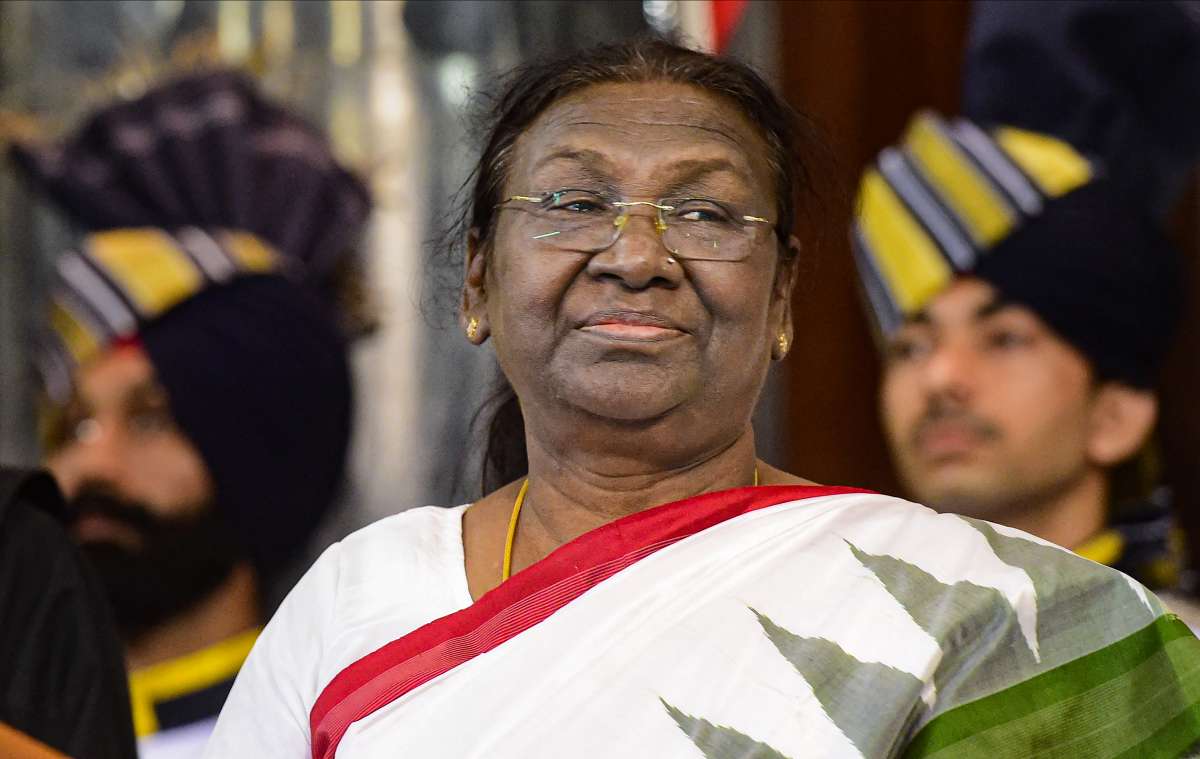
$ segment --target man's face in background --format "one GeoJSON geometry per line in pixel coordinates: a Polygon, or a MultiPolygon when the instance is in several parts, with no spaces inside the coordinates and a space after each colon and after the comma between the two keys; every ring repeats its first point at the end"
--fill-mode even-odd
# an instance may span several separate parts
{"type": "Polygon", "coordinates": [[[199,602],[224,580],[242,553],[214,506],[214,483],[200,454],[173,421],[166,392],[157,381],[153,366],[142,348],[133,345],[114,348],[76,372],[75,392],[52,432],[47,463],[76,513],[72,533],[104,583],[126,641],[133,641],[153,627],[199,602]]]}
{"type": "Polygon", "coordinates": [[[890,446],[904,482],[917,499],[934,508],[1003,522],[1012,508],[1049,499],[1076,485],[1093,464],[1095,386],[1086,358],[1049,329],[1031,309],[1004,302],[989,284],[965,277],[955,282],[893,336],[888,347],[881,396],[881,411],[890,446]]]}

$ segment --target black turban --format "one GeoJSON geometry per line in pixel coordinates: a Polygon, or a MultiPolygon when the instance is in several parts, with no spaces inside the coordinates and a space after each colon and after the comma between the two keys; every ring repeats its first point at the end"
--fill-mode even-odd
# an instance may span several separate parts
{"type": "Polygon", "coordinates": [[[1094,181],[1054,201],[1052,210],[1013,233],[981,260],[974,273],[994,286],[1006,299],[1029,306],[1058,333],[1088,357],[1096,377],[1144,388],[1154,388],[1162,363],[1170,348],[1181,305],[1180,269],[1178,257],[1154,222],[1147,216],[1130,210],[1138,207],[1107,180],[1094,181]]]}
{"type": "Polygon", "coordinates": [[[216,486],[216,504],[242,535],[261,568],[274,569],[300,551],[342,484],[351,426],[351,381],[343,340],[327,309],[308,293],[278,276],[249,276],[203,291],[142,329],[140,337],[170,400],[173,415],[207,463],[216,486]]]}

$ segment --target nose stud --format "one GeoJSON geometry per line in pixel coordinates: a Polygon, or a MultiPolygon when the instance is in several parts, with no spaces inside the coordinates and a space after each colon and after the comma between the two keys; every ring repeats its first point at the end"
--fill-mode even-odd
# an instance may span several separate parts
{"type": "Polygon", "coordinates": [[[674,264],[676,263],[676,259],[674,257],[668,256],[666,259],[666,263],[669,264],[674,264]]]}

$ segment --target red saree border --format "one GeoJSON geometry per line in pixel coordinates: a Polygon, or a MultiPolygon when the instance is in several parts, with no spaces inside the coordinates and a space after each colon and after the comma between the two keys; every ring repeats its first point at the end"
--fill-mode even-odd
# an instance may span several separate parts
{"type": "Polygon", "coordinates": [[[872,493],[858,488],[784,485],[740,488],[704,494],[655,507],[622,518],[576,538],[482,596],[471,606],[433,621],[359,659],[336,675],[319,695],[310,713],[312,759],[334,759],[339,742],[351,725],[420,686],[494,648],[540,622],[599,583],[657,550],[735,517],[782,503],[832,495],[872,493]]]}

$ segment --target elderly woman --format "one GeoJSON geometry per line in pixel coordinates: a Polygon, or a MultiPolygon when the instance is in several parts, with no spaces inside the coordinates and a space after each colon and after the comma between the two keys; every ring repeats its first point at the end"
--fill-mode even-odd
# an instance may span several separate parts
{"type": "Polygon", "coordinates": [[[803,188],[789,111],[754,73],[737,64],[655,41],[599,49],[520,70],[501,99],[474,181],[460,315],[467,340],[491,344],[521,406],[528,473],[468,506],[412,509],[368,527],[329,549],[288,597],[260,639],[220,716],[209,757],[593,757],[1174,756],[1200,738],[1200,643],[1144,589],[1117,573],[1020,533],[860,490],[815,486],[757,460],[750,418],[769,366],[792,348],[789,300],[802,252],[793,235],[793,203],[803,188]]]}

